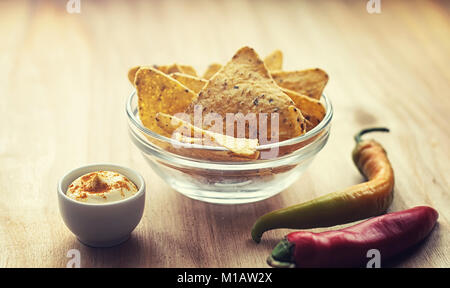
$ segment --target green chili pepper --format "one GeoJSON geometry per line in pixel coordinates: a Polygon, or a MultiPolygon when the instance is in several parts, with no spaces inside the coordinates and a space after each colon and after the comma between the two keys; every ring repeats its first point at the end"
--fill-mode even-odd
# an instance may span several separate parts
{"type": "Polygon", "coordinates": [[[351,222],[382,214],[386,212],[391,203],[393,198],[394,176],[392,168],[385,151],[381,145],[373,140],[362,140],[362,135],[373,131],[389,132],[388,128],[372,128],[365,129],[355,135],[356,146],[353,151],[353,161],[361,173],[369,181],[355,185],[343,190],[325,195],[307,202],[274,211],[264,215],[257,220],[252,229],[251,234],[254,241],[259,243],[264,232],[270,230],[279,228],[306,229],[332,226],[351,222]]]}

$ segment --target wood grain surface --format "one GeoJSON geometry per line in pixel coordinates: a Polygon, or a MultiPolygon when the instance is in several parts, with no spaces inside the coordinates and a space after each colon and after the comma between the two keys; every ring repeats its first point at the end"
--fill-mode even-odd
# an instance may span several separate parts
{"type": "Polygon", "coordinates": [[[80,249],[82,267],[267,267],[265,260],[272,248],[289,229],[267,232],[259,246],[250,240],[250,229],[257,217],[269,211],[306,200],[363,181],[349,156],[353,147],[353,134],[363,127],[381,125],[391,127],[391,133],[373,135],[386,147],[396,175],[395,198],[390,210],[396,211],[423,204],[435,207],[440,213],[439,224],[425,242],[393,262],[381,264],[397,267],[450,267],[450,193],[450,125],[450,33],[449,2],[425,1],[381,1],[382,14],[368,14],[365,1],[93,1],[81,0],[81,14],[69,14],[66,10],[66,1],[0,1],[0,267],[66,267],[68,249],[80,249]],[[140,64],[166,64],[175,62],[193,65],[201,74],[211,62],[226,62],[239,47],[249,45],[263,56],[278,48],[284,52],[286,70],[320,67],[329,73],[330,81],[325,91],[334,103],[334,116],[331,135],[328,143],[309,168],[294,185],[273,198],[254,204],[227,206],[208,204],[186,198],[170,188],[150,168],[128,137],[124,102],[132,90],[125,75],[129,67],[140,64]],[[131,167],[143,173],[149,188],[144,217],[129,241],[115,248],[95,249],[81,245],[65,226],[59,214],[56,193],[56,182],[67,171],[86,163],[111,162],[131,167]]]}

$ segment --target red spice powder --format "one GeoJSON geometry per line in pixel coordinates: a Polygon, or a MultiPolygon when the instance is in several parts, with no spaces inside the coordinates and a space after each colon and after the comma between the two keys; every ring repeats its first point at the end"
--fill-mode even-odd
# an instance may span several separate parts
{"type": "MultiPolygon", "coordinates": [[[[130,190],[128,184],[123,181],[117,181],[117,182],[113,184],[113,188],[116,189],[120,189],[120,192],[123,197],[125,196],[124,191],[123,193],[123,189],[130,190]]],[[[126,181],[126,178],[125,179],[126,181]]]]}
{"type": "Polygon", "coordinates": [[[92,177],[98,173],[94,172],[83,176],[81,179],[83,182],[86,182],[90,180],[91,178],[92,177]]]}
{"type": "MultiPolygon", "coordinates": [[[[110,186],[105,182],[101,180],[100,175],[105,175],[105,171],[99,171],[97,172],[93,172],[88,174],[81,177],[81,183],[82,181],[81,187],[77,185],[74,188],[72,184],[68,189],[74,191],[80,188],[84,192],[93,193],[98,193],[100,194],[108,192],[112,189],[120,189],[121,195],[125,197],[123,190],[131,190],[129,185],[135,186],[132,182],[126,178],[124,178],[124,181],[118,181],[110,186]]],[[[87,194],[82,192],[80,198],[86,198],[87,194]]],[[[102,197],[105,195],[101,195],[102,197]]],[[[115,173],[118,175],[120,174],[115,173]]]]}
{"type": "MultiPolygon", "coordinates": [[[[92,193],[103,193],[108,192],[111,188],[108,184],[104,182],[97,178],[98,179],[94,179],[90,180],[95,182],[93,183],[83,183],[82,189],[85,191],[92,193]]],[[[97,172],[94,172],[82,177],[82,182],[86,182],[85,178],[89,181],[92,177],[97,175],[97,172]]]]}
{"type": "Polygon", "coordinates": [[[115,189],[119,189],[120,188],[129,190],[129,188],[128,184],[123,181],[117,181],[117,182],[113,184],[113,188],[115,189]]]}
{"type": "Polygon", "coordinates": [[[92,193],[103,193],[107,192],[111,189],[109,185],[103,182],[101,182],[94,186],[91,186],[85,185],[81,188],[85,191],[92,193]]]}

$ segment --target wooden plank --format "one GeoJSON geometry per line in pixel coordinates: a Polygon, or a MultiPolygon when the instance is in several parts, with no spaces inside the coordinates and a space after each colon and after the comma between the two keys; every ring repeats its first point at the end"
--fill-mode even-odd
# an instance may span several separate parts
{"type": "Polygon", "coordinates": [[[390,264],[399,267],[450,267],[449,227],[450,131],[449,62],[450,36],[449,6],[443,1],[382,1],[382,14],[367,14],[364,1],[82,1],[81,14],[67,14],[64,1],[0,1],[0,188],[0,267],[66,267],[68,249],[80,249],[82,267],[267,267],[265,260],[272,248],[289,230],[270,231],[259,246],[250,240],[250,228],[257,217],[268,211],[310,199],[362,181],[350,158],[354,133],[363,127],[382,125],[390,127],[393,133],[375,136],[387,149],[396,174],[395,198],[391,210],[396,211],[423,204],[434,206],[440,213],[439,225],[427,240],[410,254],[390,264]],[[139,64],[169,64],[174,62],[193,65],[201,75],[210,62],[225,62],[243,45],[253,46],[262,56],[278,48],[285,52],[285,70],[320,67],[329,72],[330,80],[326,90],[333,102],[335,114],[331,136],[327,145],[296,184],[273,198],[254,204],[231,206],[212,205],[189,199],[175,192],[152,171],[128,138],[124,103],[131,90],[126,77],[127,68],[139,64]],[[58,211],[55,184],[65,171],[85,163],[112,162],[135,168],[143,174],[148,184],[148,198],[144,217],[129,241],[115,248],[93,249],[81,245],[64,225],[58,211]]]}

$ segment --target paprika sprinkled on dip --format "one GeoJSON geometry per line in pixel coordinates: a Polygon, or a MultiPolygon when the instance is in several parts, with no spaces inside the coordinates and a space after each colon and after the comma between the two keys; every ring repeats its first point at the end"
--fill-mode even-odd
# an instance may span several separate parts
{"type": "Polygon", "coordinates": [[[133,196],[138,190],[134,183],[124,176],[116,172],[108,171],[99,171],[86,174],[78,178],[70,184],[67,192],[67,196],[77,201],[89,203],[95,203],[99,204],[119,201],[133,196]]]}

